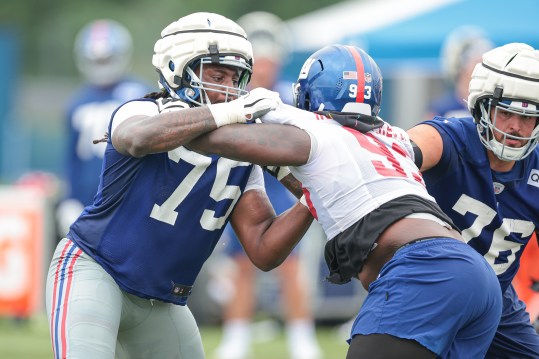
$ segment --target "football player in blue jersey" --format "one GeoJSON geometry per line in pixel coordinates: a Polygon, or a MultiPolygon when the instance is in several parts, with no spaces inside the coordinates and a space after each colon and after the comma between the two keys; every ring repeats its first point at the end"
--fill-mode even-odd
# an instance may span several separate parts
{"type": "Polygon", "coordinates": [[[188,142],[205,132],[231,123],[251,121],[281,104],[278,94],[261,88],[244,96],[253,63],[252,48],[242,28],[229,19],[214,13],[195,13],[179,19],[165,28],[155,45],[152,62],[158,73],[162,91],[123,104],[113,114],[109,124],[100,182],[92,204],[86,206],[57,247],[50,264],[46,288],[46,306],[55,358],[178,358],[201,359],[204,355],[200,334],[194,318],[186,304],[201,267],[212,252],[229,219],[245,250],[255,265],[264,270],[271,270],[282,262],[301,238],[312,222],[312,216],[306,207],[300,202],[277,217],[265,193],[261,167],[255,165],[193,151],[188,142]]]}
{"type": "Polygon", "coordinates": [[[502,308],[502,294],[494,271],[479,253],[465,243],[456,227],[428,193],[422,177],[414,162],[415,154],[406,131],[392,126],[378,117],[382,93],[382,79],[380,71],[373,59],[361,49],[351,46],[333,45],[320,49],[308,58],[301,71],[296,86],[296,108],[284,104],[261,117],[262,124],[224,126],[191,142],[192,146],[232,158],[268,165],[290,166],[289,170],[301,182],[308,206],[323,228],[328,239],[325,249],[325,258],[330,270],[329,281],[339,284],[358,278],[368,291],[352,329],[347,359],[358,358],[482,358],[486,353],[498,326],[502,308]]]}
{"type": "Polygon", "coordinates": [[[150,91],[149,86],[139,79],[128,74],[132,53],[132,39],[128,30],[118,22],[108,19],[98,19],[87,24],[77,34],[73,50],[76,67],[86,81],[71,99],[67,109],[66,133],[67,141],[65,168],[66,193],[57,210],[57,218],[61,236],[66,234],[70,225],[82,211],[85,206],[91,204],[99,183],[99,176],[106,143],[93,144],[93,140],[101,137],[106,131],[112,112],[119,106],[129,100],[142,97],[150,91]]]}
{"type": "Polygon", "coordinates": [[[511,43],[494,49],[484,54],[481,62],[476,65],[469,83],[468,107],[473,117],[449,119],[438,117],[415,126],[407,132],[418,147],[418,153],[422,153],[422,160],[418,164],[422,171],[430,194],[434,196],[440,206],[461,230],[465,240],[484,257],[497,274],[503,293],[503,311],[498,329],[486,357],[491,358],[539,358],[539,337],[532,326],[524,304],[518,298],[511,283],[517,272],[521,255],[533,233],[538,231],[539,221],[539,151],[536,146],[539,138],[539,51],[525,44],[511,43]]]}

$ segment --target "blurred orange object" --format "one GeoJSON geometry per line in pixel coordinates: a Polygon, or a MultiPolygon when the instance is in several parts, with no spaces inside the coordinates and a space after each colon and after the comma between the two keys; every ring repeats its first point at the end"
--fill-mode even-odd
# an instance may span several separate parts
{"type": "Polygon", "coordinates": [[[513,281],[513,284],[519,297],[526,305],[532,324],[538,318],[539,314],[539,246],[538,246],[536,234],[534,233],[529,242],[522,255],[520,263],[520,267],[513,281]]]}
{"type": "Polygon", "coordinates": [[[33,188],[20,188],[13,186],[1,186],[0,191],[0,317],[5,316],[20,318],[28,318],[37,312],[42,306],[43,291],[45,278],[43,261],[45,250],[45,198],[40,190],[33,188]]]}

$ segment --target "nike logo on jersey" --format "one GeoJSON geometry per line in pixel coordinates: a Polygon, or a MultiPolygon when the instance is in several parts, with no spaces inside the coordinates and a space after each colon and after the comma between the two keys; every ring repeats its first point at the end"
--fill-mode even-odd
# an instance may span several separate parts
{"type": "Polygon", "coordinates": [[[531,185],[539,188],[539,170],[537,169],[532,169],[529,176],[527,183],[529,185],[531,185]]]}

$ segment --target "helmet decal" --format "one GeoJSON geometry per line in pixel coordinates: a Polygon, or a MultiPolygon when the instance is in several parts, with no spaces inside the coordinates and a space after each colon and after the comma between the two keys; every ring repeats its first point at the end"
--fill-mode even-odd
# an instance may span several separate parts
{"type": "MultiPolygon", "coordinates": [[[[357,87],[356,102],[364,102],[365,92],[365,82],[366,75],[361,56],[357,50],[352,46],[346,46],[352,55],[356,65],[356,69],[355,73],[355,77],[357,81],[357,87]],[[358,76],[358,74],[363,74],[363,76],[358,76]]],[[[352,71],[343,71],[343,79],[352,78],[350,72],[352,71]]],[[[372,77],[369,73],[369,78],[373,78],[372,77]]]]}

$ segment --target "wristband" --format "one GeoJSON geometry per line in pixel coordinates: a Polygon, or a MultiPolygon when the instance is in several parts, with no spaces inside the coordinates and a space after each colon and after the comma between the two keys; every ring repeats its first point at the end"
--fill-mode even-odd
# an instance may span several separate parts
{"type": "Polygon", "coordinates": [[[307,203],[305,195],[301,195],[303,196],[301,198],[300,196],[299,203],[303,205],[307,208],[309,208],[308,204],[307,203]]]}

